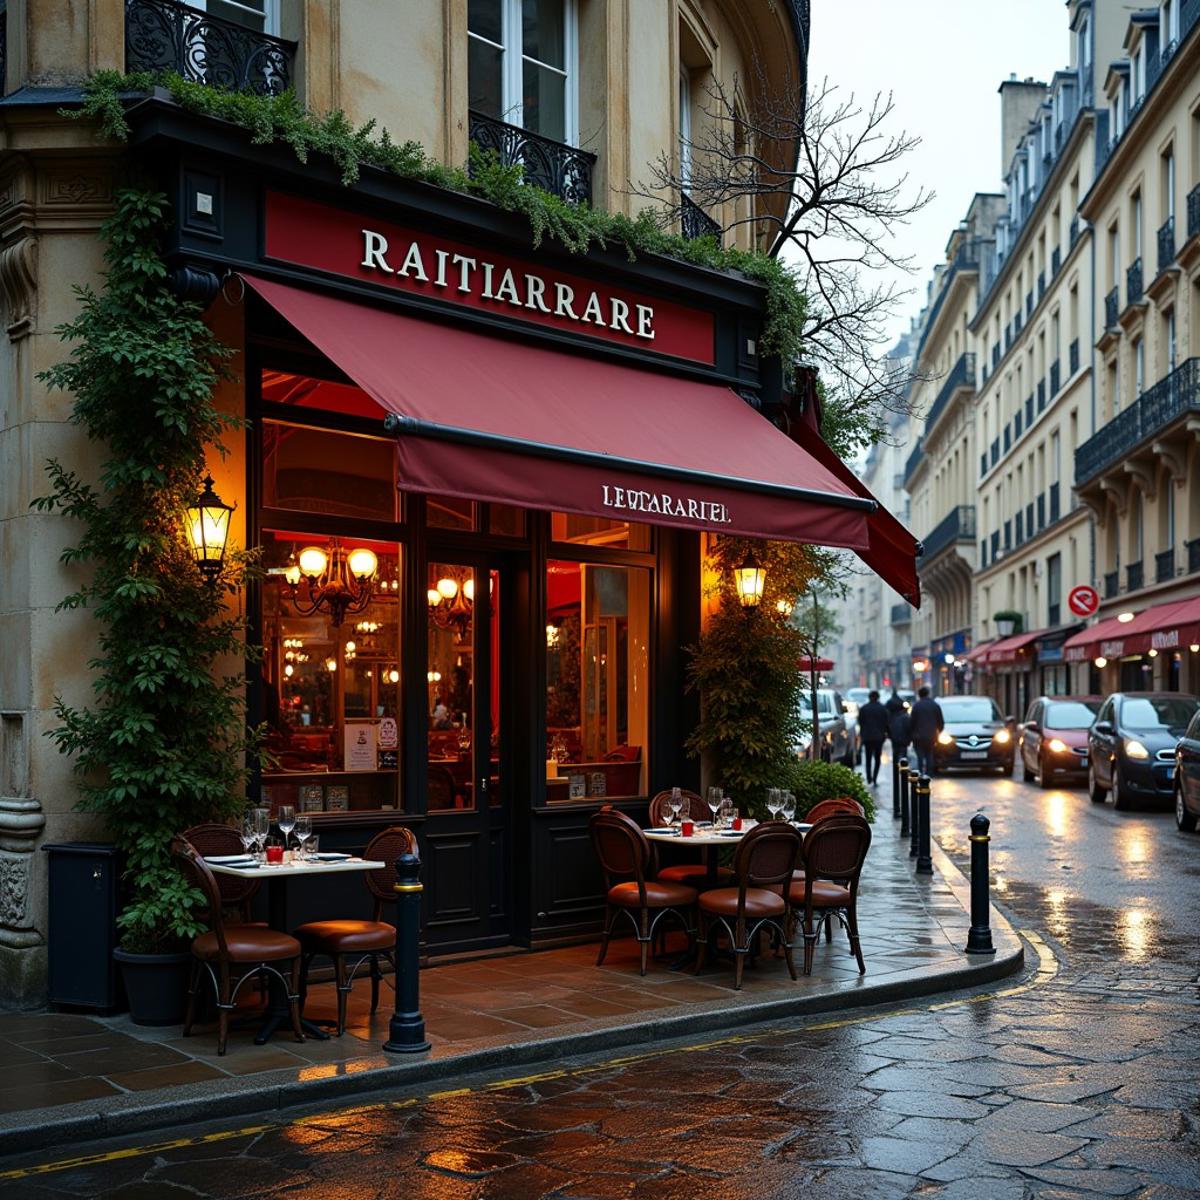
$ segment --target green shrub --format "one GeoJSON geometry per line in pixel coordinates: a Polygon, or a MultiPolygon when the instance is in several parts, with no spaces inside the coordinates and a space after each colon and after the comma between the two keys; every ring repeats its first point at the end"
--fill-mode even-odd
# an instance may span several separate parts
{"type": "Polygon", "coordinates": [[[787,782],[783,784],[797,796],[797,817],[807,814],[819,801],[839,797],[848,797],[862,803],[868,820],[873,822],[875,815],[874,798],[860,775],[852,769],[841,764],[804,760],[789,765],[787,782]]]}

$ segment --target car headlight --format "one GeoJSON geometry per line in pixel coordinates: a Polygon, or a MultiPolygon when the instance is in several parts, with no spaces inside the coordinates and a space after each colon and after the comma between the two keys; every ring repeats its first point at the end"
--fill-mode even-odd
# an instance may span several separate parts
{"type": "Polygon", "coordinates": [[[1149,752],[1145,746],[1139,741],[1135,739],[1126,739],[1125,744],[1125,751],[1128,757],[1141,760],[1149,758],[1149,752]]]}
{"type": "Polygon", "coordinates": [[[1056,737],[1051,739],[1047,744],[1047,748],[1051,753],[1060,754],[1064,754],[1069,752],[1068,746],[1060,739],[1056,737]]]}
{"type": "Polygon", "coordinates": [[[1007,729],[1000,729],[993,736],[993,741],[998,744],[1005,745],[1009,743],[1011,739],[1011,735],[1007,729]]]}
{"type": "Polygon", "coordinates": [[[952,735],[943,731],[938,736],[938,743],[944,746],[954,745],[954,739],[952,735]]]}

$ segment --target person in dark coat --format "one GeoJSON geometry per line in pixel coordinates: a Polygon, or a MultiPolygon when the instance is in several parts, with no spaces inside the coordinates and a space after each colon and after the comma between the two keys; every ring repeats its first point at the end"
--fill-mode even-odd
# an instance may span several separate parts
{"type": "Polygon", "coordinates": [[[894,687],[892,694],[885,706],[888,714],[888,734],[891,745],[893,762],[897,763],[907,756],[911,740],[911,719],[907,706],[894,687]]]}
{"type": "Polygon", "coordinates": [[[889,723],[887,709],[880,701],[878,691],[872,690],[869,694],[868,702],[859,708],[858,717],[859,729],[864,748],[864,775],[871,785],[876,785],[880,766],[883,742],[888,736],[889,723]]]}
{"type": "Polygon", "coordinates": [[[919,689],[918,698],[912,709],[911,720],[911,730],[912,740],[917,752],[918,768],[922,774],[932,775],[934,771],[934,742],[944,726],[944,720],[940,706],[930,696],[929,686],[924,686],[919,689]]]}

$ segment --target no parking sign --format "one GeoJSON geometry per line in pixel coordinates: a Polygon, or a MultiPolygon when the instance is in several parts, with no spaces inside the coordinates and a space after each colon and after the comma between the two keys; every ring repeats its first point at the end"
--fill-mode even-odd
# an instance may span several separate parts
{"type": "Polygon", "coordinates": [[[1071,589],[1068,595],[1068,607],[1075,616],[1083,618],[1093,615],[1098,609],[1100,598],[1096,589],[1089,585],[1080,585],[1071,589]]]}

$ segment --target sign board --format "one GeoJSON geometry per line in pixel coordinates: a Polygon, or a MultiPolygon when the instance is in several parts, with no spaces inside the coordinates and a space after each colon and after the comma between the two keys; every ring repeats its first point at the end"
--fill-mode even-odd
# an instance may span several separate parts
{"type": "Polygon", "coordinates": [[[1078,585],[1069,592],[1067,602],[1071,613],[1078,617],[1087,617],[1093,615],[1099,607],[1100,599],[1097,590],[1089,585],[1078,585]]]}
{"type": "Polygon", "coordinates": [[[647,351],[710,365],[715,361],[715,322],[713,312],[640,293],[478,246],[301,198],[269,191],[265,199],[265,257],[272,261],[293,264],[465,308],[647,351]]]}

